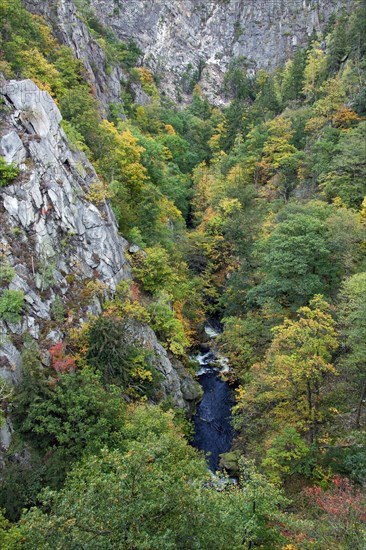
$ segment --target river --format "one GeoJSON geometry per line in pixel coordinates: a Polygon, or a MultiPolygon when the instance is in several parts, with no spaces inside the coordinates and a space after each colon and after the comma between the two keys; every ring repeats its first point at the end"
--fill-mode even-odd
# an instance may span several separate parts
{"type": "Polygon", "coordinates": [[[198,379],[204,391],[203,397],[197,408],[197,412],[193,419],[195,430],[195,435],[192,443],[196,448],[205,452],[210,470],[214,472],[219,468],[219,455],[230,450],[234,434],[231,424],[231,408],[234,404],[233,393],[228,383],[222,377],[220,373],[227,372],[228,368],[227,361],[215,348],[214,339],[220,333],[211,326],[206,326],[205,331],[211,342],[211,350],[204,354],[198,354],[194,357],[201,364],[198,373],[198,379]]]}

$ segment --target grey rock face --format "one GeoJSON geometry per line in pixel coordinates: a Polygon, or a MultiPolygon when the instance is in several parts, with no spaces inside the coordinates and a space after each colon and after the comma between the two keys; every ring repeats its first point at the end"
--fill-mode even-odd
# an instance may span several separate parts
{"type": "MultiPolygon", "coordinates": [[[[3,451],[7,451],[10,445],[12,437],[12,431],[13,431],[10,419],[8,418],[2,425],[0,428],[0,452],[3,451]]],[[[0,458],[0,466],[3,462],[0,458]]]]}
{"type": "Polygon", "coordinates": [[[175,405],[186,410],[189,414],[193,414],[196,403],[202,398],[202,391],[200,386],[184,368],[180,361],[171,357],[159,342],[157,341],[156,336],[152,329],[148,326],[131,321],[128,328],[130,342],[135,342],[148,351],[152,352],[153,364],[163,375],[161,386],[162,393],[161,398],[171,397],[175,405]]]}
{"type": "Polygon", "coordinates": [[[251,60],[256,69],[270,69],[291,56],[297,46],[305,43],[313,30],[319,31],[323,27],[331,13],[343,6],[349,7],[353,4],[352,0],[248,0],[142,0],[126,0],[119,2],[112,0],[91,0],[91,4],[102,21],[111,26],[122,40],[132,38],[137,41],[145,53],[144,63],[161,75],[164,88],[172,98],[181,86],[182,75],[187,70],[192,74],[198,70],[201,74],[201,84],[208,97],[217,102],[223,100],[220,91],[223,78],[231,59],[236,56],[244,56],[251,60]]]}
{"type": "Polygon", "coordinates": [[[22,142],[15,131],[11,131],[0,139],[0,154],[6,159],[7,163],[11,163],[20,164],[25,160],[26,156],[26,151],[24,147],[22,142]]]}
{"type": "MultiPolygon", "coordinates": [[[[17,383],[20,379],[20,352],[25,334],[30,334],[38,343],[45,355],[47,347],[64,339],[63,328],[54,322],[54,308],[57,300],[66,306],[65,330],[74,320],[78,323],[87,320],[88,314],[99,315],[102,309],[99,296],[95,295],[80,305],[80,294],[89,281],[100,281],[105,296],[112,296],[120,280],[131,278],[131,270],[124,253],[129,244],[118,233],[116,222],[109,204],[97,205],[90,203],[88,195],[90,185],[99,181],[96,173],[84,154],[70,149],[67,138],[60,125],[61,114],[48,92],[40,91],[32,81],[2,81],[0,95],[4,100],[9,112],[1,120],[0,144],[2,153],[21,167],[21,173],[14,183],[0,190],[0,261],[13,267],[15,274],[9,285],[10,290],[22,291],[26,297],[21,320],[16,323],[0,321],[0,376],[10,383],[17,383]],[[70,309],[77,318],[73,319],[70,309]]],[[[181,389],[182,380],[189,376],[181,366],[175,368],[151,329],[137,324],[131,331],[131,341],[137,341],[154,352],[155,365],[163,373],[162,388],[163,395],[171,395],[177,406],[189,408],[181,389]]]]}
{"type": "Polygon", "coordinates": [[[110,103],[122,103],[121,94],[121,81],[125,80],[125,76],[122,69],[116,65],[107,69],[108,64],[104,50],[90,34],[88,28],[77,13],[73,0],[59,0],[56,2],[49,0],[25,0],[24,3],[29,11],[43,16],[52,23],[58,39],[73,50],[75,57],[82,62],[87,72],[89,82],[91,83],[95,90],[96,95],[103,109],[104,114],[108,112],[110,103]]]}

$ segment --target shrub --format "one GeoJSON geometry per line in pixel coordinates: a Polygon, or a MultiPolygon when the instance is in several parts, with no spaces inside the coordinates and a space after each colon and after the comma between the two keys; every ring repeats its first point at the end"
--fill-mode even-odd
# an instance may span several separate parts
{"type": "Polygon", "coordinates": [[[266,456],[262,463],[271,482],[280,482],[282,479],[297,473],[308,473],[304,459],[309,455],[310,450],[302,439],[298,432],[293,427],[287,426],[282,432],[273,439],[270,446],[267,451],[266,456]]]}
{"type": "Polygon", "coordinates": [[[6,261],[2,260],[0,264],[0,284],[9,283],[11,282],[15,274],[15,271],[13,267],[6,261]]]}
{"type": "Polygon", "coordinates": [[[118,317],[101,316],[90,327],[87,357],[88,364],[97,372],[101,374],[101,380],[106,385],[113,384],[135,392],[149,395],[153,394],[159,377],[153,366],[147,353],[137,345],[130,343],[129,328],[126,322],[118,317]]]}
{"type": "Polygon", "coordinates": [[[326,547],[353,548],[365,548],[365,534],[366,515],[365,510],[366,498],[363,490],[352,483],[349,479],[338,476],[334,476],[331,482],[329,489],[325,490],[318,486],[305,489],[305,495],[309,503],[309,506],[319,519],[316,532],[317,540],[320,544],[327,542],[326,547]]]}
{"type": "Polygon", "coordinates": [[[145,252],[139,252],[133,256],[133,272],[136,279],[142,286],[143,290],[152,294],[163,289],[170,290],[173,282],[174,282],[174,274],[169,262],[169,256],[165,249],[158,245],[154,247],[146,248],[145,252]]]}
{"type": "Polygon", "coordinates": [[[159,295],[158,300],[150,305],[148,309],[151,316],[151,325],[157,334],[159,338],[166,342],[168,349],[177,356],[183,355],[185,350],[189,345],[189,341],[185,335],[184,328],[182,321],[175,317],[174,312],[170,305],[170,296],[164,292],[159,295]]]}
{"type": "Polygon", "coordinates": [[[2,295],[0,299],[0,318],[8,322],[15,323],[19,321],[21,311],[24,305],[24,301],[25,297],[23,291],[11,290],[5,290],[2,295]]]}
{"type": "Polygon", "coordinates": [[[55,321],[59,323],[63,323],[65,316],[65,309],[64,305],[60,296],[56,295],[54,300],[51,306],[52,315],[55,321]]]}
{"type": "Polygon", "coordinates": [[[59,373],[72,372],[74,371],[76,367],[74,358],[72,356],[65,354],[65,348],[64,344],[60,342],[50,348],[49,352],[51,356],[52,367],[59,373]]]}
{"type": "Polygon", "coordinates": [[[19,175],[20,171],[14,164],[8,164],[5,160],[4,158],[0,157],[0,188],[4,187],[8,185],[13,182],[14,179],[19,175]]]}

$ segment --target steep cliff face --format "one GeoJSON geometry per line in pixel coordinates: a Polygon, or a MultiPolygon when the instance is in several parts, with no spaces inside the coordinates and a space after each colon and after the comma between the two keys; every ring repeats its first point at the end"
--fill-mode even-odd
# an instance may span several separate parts
{"type": "MultiPolygon", "coordinates": [[[[60,125],[61,117],[59,110],[47,92],[40,91],[32,81],[2,81],[0,88],[1,107],[0,118],[0,156],[20,167],[20,174],[11,185],[2,188],[0,194],[0,264],[14,269],[15,274],[10,283],[1,287],[24,292],[25,303],[20,322],[0,321],[0,376],[14,384],[21,378],[20,353],[25,336],[30,335],[44,352],[45,365],[48,361],[47,348],[63,339],[64,331],[75,323],[80,324],[87,319],[89,313],[96,315],[101,312],[101,298],[112,295],[119,281],[131,277],[130,267],[125,255],[128,244],[118,233],[115,218],[108,203],[92,204],[89,194],[91,186],[100,183],[92,166],[82,153],[72,149],[60,125]],[[67,314],[64,323],[55,323],[55,304],[62,304],[67,314]],[[83,293],[87,283],[98,281],[97,292],[83,293]]],[[[153,352],[155,365],[163,374],[162,393],[172,397],[176,405],[187,408],[198,395],[192,396],[186,389],[188,380],[190,386],[195,387],[195,383],[179,363],[175,368],[150,327],[132,323],[128,333],[128,340],[136,342],[153,352]]],[[[3,446],[8,436],[3,434],[3,446]]]]}
{"type": "MultiPolygon", "coordinates": [[[[261,69],[270,70],[293,55],[297,46],[304,45],[312,32],[322,30],[333,12],[349,8],[354,4],[354,0],[213,0],[209,2],[197,0],[92,0],[80,2],[92,7],[100,21],[112,28],[123,42],[132,39],[139,44],[144,53],[143,63],[159,76],[162,90],[173,99],[184,99],[193,82],[199,82],[206,96],[214,103],[225,103],[227,99],[223,91],[223,79],[231,60],[238,56],[245,56],[252,71],[261,69]]],[[[44,16],[51,22],[60,41],[72,48],[76,57],[82,61],[102,107],[106,113],[110,103],[121,103],[121,84],[127,77],[119,65],[109,66],[103,48],[91,35],[87,27],[78,13],[73,0],[59,0],[55,3],[48,0],[24,0],[24,4],[30,11],[44,16]]],[[[149,100],[138,86],[136,102],[143,104],[149,100]]]]}
{"type": "Polygon", "coordinates": [[[125,74],[119,65],[110,66],[107,62],[105,52],[98,42],[91,36],[87,27],[78,13],[73,0],[60,0],[56,2],[45,0],[25,0],[24,5],[31,12],[43,16],[51,23],[55,33],[60,42],[71,48],[76,58],[82,62],[86,70],[88,80],[93,87],[103,112],[108,113],[110,103],[118,104],[122,102],[121,95],[121,84],[125,79],[125,74]]]}
{"type": "Polygon", "coordinates": [[[181,90],[184,77],[198,79],[209,98],[220,101],[223,77],[232,58],[238,56],[245,56],[252,64],[253,69],[271,69],[292,55],[297,45],[305,44],[313,30],[321,30],[334,10],[352,5],[352,0],[255,0],[170,0],[126,0],[122,2],[115,0],[91,0],[91,4],[102,21],[111,26],[122,40],[133,37],[140,45],[145,53],[144,63],[161,76],[164,89],[173,97],[181,90]]]}

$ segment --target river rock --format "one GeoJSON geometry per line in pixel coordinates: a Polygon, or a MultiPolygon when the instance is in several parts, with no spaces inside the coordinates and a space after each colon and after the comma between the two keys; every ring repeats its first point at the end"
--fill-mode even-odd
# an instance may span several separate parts
{"type": "Polygon", "coordinates": [[[226,470],[230,477],[238,477],[239,473],[239,461],[241,454],[240,450],[237,450],[221,454],[220,457],[219,468],[226,470]]]}
{"type": "Polygon", "coordinates": [[[191,376],[186,376],[181,382],[181,389],[183,396],[186,401],[190,402],[194,405],[201,400],[203,395],[203,391],[199,383],[193,380],[191,376]]]}

